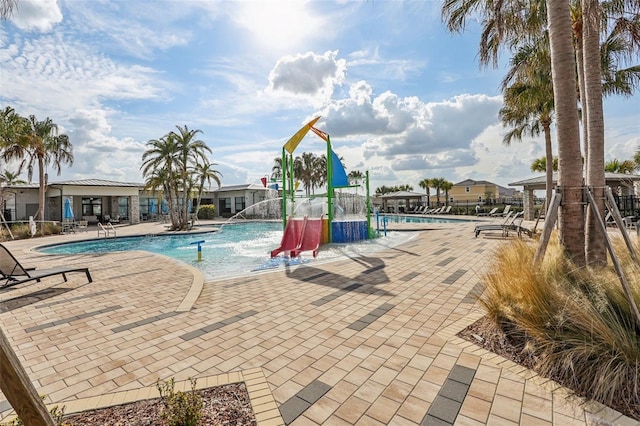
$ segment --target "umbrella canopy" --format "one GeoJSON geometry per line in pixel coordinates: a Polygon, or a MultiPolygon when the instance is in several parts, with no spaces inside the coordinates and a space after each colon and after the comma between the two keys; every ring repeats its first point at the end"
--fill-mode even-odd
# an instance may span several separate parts
{"type": "Polygon", "coordinates": [[[74,219],[74,214],[71,205],[71,199],[69,198],[65,198],[64,205],[63,219],[74,219]]]}
{"type": "Polygon", "coordinates": [[[154,199],[150,199],[149,202],[149,213],[151,214],[155,214],[156,212],[156,200],[154,199]]]}

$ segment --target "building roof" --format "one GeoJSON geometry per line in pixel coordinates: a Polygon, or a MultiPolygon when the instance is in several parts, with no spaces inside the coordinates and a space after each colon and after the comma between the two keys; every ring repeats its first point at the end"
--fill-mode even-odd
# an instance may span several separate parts
{"type": "MultiPolygon", "coordinates": [[[[625,183],[631,185],[635,181],[640,181],[640,175],[613,173],[605,172],[605,181],[608,183],[614,183],[618,185],[625,183]]],[[[509,186],[539,187],[540,186],[544,187],[546,184],[546,175],[542,175],[510,183],[509,186]]],[[[553,176],[553,184],[557,183],[558,173],[554,171],[553,176]]]]}
{"type": "Polygon", "coordinates": [[[144,187],[144,183],[139,183],[123,182],[106,180],[98,179],[83,179],[81,180],[75,180],[55,182],[50,182],[50,185],[57,185],[80,186],[98,186],[121,187],[144,187]]]}
{"type": "Polygon", "coordinates": [[[249,183],[251,184],[243,184],[224,186],[215,189],[210,192],[228,192],[232,191],[251,190],[263,190],[268,191],[274,189],[267,187],[269,186],[265,187],[261,184],[249,183]]]}
{"type": "Polygon", "coordinates": [[[379,196],[381,198],[397,198],[401,199],[412,198],[424,197],[427,195],[424,193],[419,193],[407,191],[396,191],[398,192],[389,193],[379,196]]]}
{"type": "Polygon", "coordinates": [[[454,186],[468,186],[479,185],[483,185],[500,186],[496,184],[489,181],[483,180],[479,180],[467,179],[460,182],[454,184],[454,186]]]}

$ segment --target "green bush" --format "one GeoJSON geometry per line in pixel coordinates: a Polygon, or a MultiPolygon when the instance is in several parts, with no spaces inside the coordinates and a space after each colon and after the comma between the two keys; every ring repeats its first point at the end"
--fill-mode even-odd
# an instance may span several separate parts
{"type": "Polygon", "coordinates": [[[187,392],[175,391],[174,388],[175,382],[173,377],[167,381],[162,381],[158,380],[157,386],[163,406],[161,417],[166,421],[169,426],[197,426],[202,417],[203,401],[201,396],[195,391],[196,383],[196,378],[190,378],[191,391],[187,392]]]}
{"type": "Polygon", "coordinates": [[[204,219],[202,220],[210,219],[214,219],[216,215],[216,212],[215,205],[211,204],[207,205],[202,205],[198,211],[198,219],[204,219]]]}

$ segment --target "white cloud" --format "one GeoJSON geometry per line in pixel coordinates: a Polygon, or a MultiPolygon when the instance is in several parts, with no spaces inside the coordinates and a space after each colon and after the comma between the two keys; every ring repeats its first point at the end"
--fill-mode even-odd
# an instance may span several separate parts
{"type": "Polygon", "coordinates": [[[63,18],[62,13],[56,0],[20,0],[14,13],[10,20],[18,27],[23,30],[32,31],[48,32],[57,24],[61,22],[63,18]]]}
{"type": "Polygon", "coordinates": [[[340,84],[344,81],[346,68],[346,60],[337,58],[338,51],[328,51],[321,55],[311,52],[294,56],[284,56],[277,63],[269,75],[269,86],[266,92],[281,93],[291,96],[303,96],[324,100],[328,99],[332,96],[335,86],[340,84]]]}
{"type": "Polygon", "coordinates": [[[2,72],[3,98],[16,105],[16,109],[21,106],[30,110],[43,110],[42,115],[51,115],[53,109],[58,115],[69,114],[78,109],[96,105],[105,100],[157,99],[165,93],[162,88],[163,84],[154,70],[138,65],[121,65],[89,49],[86,45],[65,40],[61,34],[43,36],[33,39],[25,39],[17,38],[0,49],[0,60],[4,64],[2,72]]]}

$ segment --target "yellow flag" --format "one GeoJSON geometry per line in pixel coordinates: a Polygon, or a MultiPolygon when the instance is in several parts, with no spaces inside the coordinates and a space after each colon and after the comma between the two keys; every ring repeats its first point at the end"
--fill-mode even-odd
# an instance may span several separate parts
{"type": "Polygon", "coordinates": [[[285,143],[284,148],[290,155],[294,152],[300,142],[308,132],[313,125],[321,118],[318,116],[305,125],[298,131],[285,143]]]}

